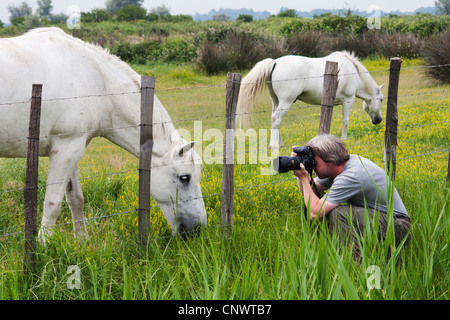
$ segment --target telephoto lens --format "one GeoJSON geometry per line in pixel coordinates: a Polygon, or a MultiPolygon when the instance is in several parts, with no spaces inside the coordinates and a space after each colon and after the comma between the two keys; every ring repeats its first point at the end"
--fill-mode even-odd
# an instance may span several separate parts
{"type": "Polygon", "coordinates": [[[301,147],[296,147],[293,151],[298,155],[294,157],[281,156],[273,160],[273,166],[274,170],[280,173],[284,173],[288,172],[292,170],[300,170],[300,162],[304,165],[306,170],[311,174],[314,166],[314,153],[310,147],[305,147],[299,146],[301,147]]]}

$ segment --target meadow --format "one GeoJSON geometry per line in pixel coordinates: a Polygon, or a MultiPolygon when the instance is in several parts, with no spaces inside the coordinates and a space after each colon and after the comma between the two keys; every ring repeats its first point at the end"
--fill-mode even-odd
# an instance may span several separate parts
{"type": "MultiPolygon", "coordinates": [[[[245,149],[246,163],[235,165],[234,225],[231,237],[224,237],[220,228],[220,214],[222,165],[204,163],[201,186],[208,215],[208,227],[199,236],[187,241],[172,237],[170,229],[153,199],[151,239],[146,247],[140,244],[137,228],[138,182],[138,160],[106,140],[96,139],[88,146],[79,168],[85,199],[85,211],[88,222],[89,241],[81,242],[73,237],[70,213],[66,204],[62,208],[54,235],[46,246],[39,245],[37,271],[33,276],[23,275],[23,189],[25,178],[25,161],[20,159],[0,159],[0,299],[188,299],[199,300],[222,299],[252,300],[323,299],[450,299],[449,224],[450,188],[446,181],[450,142],[450,85],[436,84],[425,76],[422,59],[404,59],[400,77],[398,110],[399,120],[396,185],[412,219],[412,241],[407,245],[394,246],[391,227],[385,240],[381,242],[375,232],[367,232],[363,238],[361,260],[355,261],[352,248],[339,248],[336,237],[329,235],[327,224],[320,222],[311,223],[306,219],[302,199],[292,174],[261,175],[261,168],[269,168],[270,163],[250,164],[251,151],[245,149]],[[80,289],[68,287],[72,275],[67,269],[74,264],[80,268],[80,289]],[[381,278],[378,289],[370,287],[373,266],[377,266],[381,278]]],[[[168,111],[177,128],[190,133],[192,139],[202,141],[196,147],[202,154],[213,142],[203,133],[209,129],[225,130],[225,74],[209,76],[194,69],[191,65],[151,64],[132,66],[138,73],[156,77],[156,94],[168,111]],[[201,133],[195,129],[195,121],[201,121],[201,133]]],[[[348,138],[345,142],[350,153],[367,157],[383,167],[384,121],[379,126],[373,126],[362,108],[362,102],[357,99],[351,111],[348,138]]],[[[285,148],[280,151],[289,156],[291,145],[301,145],[317,134],[321,108],[297,102],[283,119],[282,132],[285,148]]],[[[270,131],[270,98],[265,90],[257,99],[252,128],[270,131]]],[[[383,91],[387,97],[389,60],[384,59],[362,61],[378,84],[387,83],[383,91]]],[[[340,105],[334,109],[331,133],[340,136],[342,115],[340,105]]],[[[39,183],[45,186],[47,159],[41,159],[39,183]]],[[[39,191],[40,213],[45,191],[43,186],[39,191]]],[[[259,141],[259,148],[267,148],[268,141],[259,141]]],[[[384,117],[386,111],[385,99],[382,107],[384,117]]]]}

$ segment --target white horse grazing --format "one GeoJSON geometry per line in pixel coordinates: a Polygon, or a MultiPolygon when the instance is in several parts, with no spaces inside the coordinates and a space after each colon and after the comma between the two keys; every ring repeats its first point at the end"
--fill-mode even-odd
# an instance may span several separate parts
{"type": "Polygon", "coordinates": [[[277,148],[282,145],[281,135],[279,131],[282,119],[294,102],[300,100],[311,104],[320,105],[323,91],[323,77],[326,61],[338,62],[338,86],[334,105],[343,104],[343,119],[342,138],[347,139],[347,133],[350,109],[356,97],[362,99],[364,109],[369,115],[374,125],[382,122],[381,105],[383,98],[381,90],[383,86],[378,86],[372,78],[365,67],[352,55],[346,52],[335,52],[326,57],[320,58],[311,58],[299,56],[285,56],[275,60],[268,58],[257,63],[254,68],[242,79],[237,108],[237,116],[238,124],[249,124],[248,116],[252,112],[254,101],[258,92],[262,90],[266,82],[272,101],[272,115],[270,148],[277,148]]]}
{"type": "MultiPolygon", "coordinates": [[[[140,146],[140,77],[128,65],[99,47],[74,38],[57,28],[34,29],[22,36],[0,40],[0,157],[26,157],[31,88],[34,83],[43,84],[39,155],[50,158],[42,222],[38,238],[45,241],[56,221],[65,194],[72,214],[75,232],[79,235],[86,235],[83,210],[84,202],[77,167],[87,145],[94,137],[104,137],[139,158],[140,146]]],[[[193,143],[189,143],[182,139],[171,122],[170,115],[155,96],[154,104],[153,129],[154,144],[152,160],[151,195],[160,206],[174,234],[191,232],[206,225],[207,218],[200,185],[201,171],[201,159],[192,148],[193,143]]]]}

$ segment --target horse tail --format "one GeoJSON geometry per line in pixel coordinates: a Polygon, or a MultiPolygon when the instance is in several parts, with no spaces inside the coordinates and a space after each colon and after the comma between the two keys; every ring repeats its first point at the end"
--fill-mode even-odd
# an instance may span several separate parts
{"type": "Polygon", "coordinates": [[[270,80],[271,75],[276,63],[275,59],[268,58],[257,63],[249,73],[242,79],[240,89],[237,105],[237,123],[240,128],[243,124],[247,127],[249,127],[249,117],[252,112],[255,99],[258,92],[262,91],[266,82],[270,80]]]}

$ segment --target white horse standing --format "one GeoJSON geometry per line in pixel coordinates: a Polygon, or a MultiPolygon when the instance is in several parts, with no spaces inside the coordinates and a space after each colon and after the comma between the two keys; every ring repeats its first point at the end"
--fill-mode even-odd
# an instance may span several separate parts
{"type": "MultiPolygon", "coordinates": [[[[42,222],[38,237],[44,241],[55,224],[65,194],[70,208],[76,233],[82,235],[86,233],[83,210],[84,202],[77,167],[86,147],[94,137],[104,137],[139,158],[140,148],[140,77],[128,65],[99,47],[74,38],[57,28],[34,29],[22,36],[0,40],[0,157],[26,157],[30,102],[20,103],[29,100],[33,83],[43,83],[43,89],[40,134],[40,156],[48,156],[50,160],[42,222]]],[[[160,206],[166,219],[175,234],[189,232],[206,225],[207,218],[200,185],[201,169],[201,159],[192,148],[193,143],[184,141],[174,127],[169,115],[156,96],[154,101],[153,130],[154,143],[152,160],[151,195],[160,206]]]]}
{"type": "Polygon", "coordinates": [[[311,104],[320,105],[323,91],[323,77],[326,61],[338,62],[338,86],[334,105],[343,105],[343,119],[342,138],[346,140],[350,109],[356,97],[362,99],[364,109],[370,117],[374,125],[382,122],[381,105],[383,98],[381,90],[384,85],[378,86],[372,78],[365,67],[352,55],[346,52],[335,52],[326,57],[320,58],[311,58],[299,56],[285,56],[275,60],[268,58],[257,63],[254,67],[242,80],[237,109],[237,116],[238,124],[249,124],[248,118],[253,109],[253,106],[257,93],[263,89],[266,82],[272,101],[271,138],[269,148],[277,148],[282,145],[282,139],[279,131],[283,117],[297,99],[311,104]]]}

